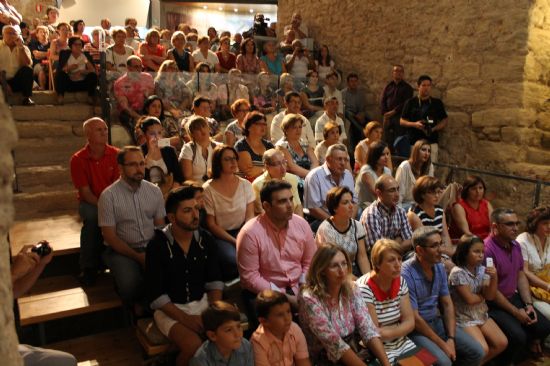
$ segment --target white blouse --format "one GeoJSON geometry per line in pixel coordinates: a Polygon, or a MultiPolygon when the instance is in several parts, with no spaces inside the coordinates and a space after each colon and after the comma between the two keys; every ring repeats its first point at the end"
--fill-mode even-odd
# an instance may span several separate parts
{"type": "Polygon", "coordinates": [[[540,240],[536,235],[525,232],[518,236],[516,240],[520,243],[523,258],[528,264],[529,270],[534,273],[541,271],[546,265],[550,264],[550,236],[546,238],[546,243],[543,250],[540,240]]]}
{"type": "MultiPolygon", "coordinates": [[[[412,171],[412,168],[408,160],[406,160],[401,163],[397,169],[395,178],[399,185],[399,190],[400,196],[399,203],[411,205],[414,201],[412,193],[413,188],[416,182],[416,179],[412,171]]],[[[433,177],[434,175],[434,169],[433,164],[431,164],[427,175],[433,177]]]]}

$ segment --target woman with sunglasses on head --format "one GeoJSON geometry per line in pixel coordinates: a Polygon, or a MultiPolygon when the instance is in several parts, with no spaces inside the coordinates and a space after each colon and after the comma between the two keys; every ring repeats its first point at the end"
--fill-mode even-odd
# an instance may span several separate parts
{"type": "Polygon", "coordinates": [[[390,366],[377,329],[369,314],[367,306],[362,297],[360,290],[351,279],[351,262],[345,250],[332,244],[327,244],[320,246],[313,258],[307,274],[306,281],[298,298],[300,321],[308,346],[313,365],[340,365],[366,366],[369,362],[367,348],[378,361],[380,365],[390,366]]]}
{"type": "Polygon", "coordinates": [[[208,230],[213,234],[218,245],[219,255],[222,268],[222,275],[224,282],[238,277],[238,273],[236,261],[236,237],[242,226],[249,220],[254,217],[254,205],[255,197],[251,183],[237,175],[239,157],[237,151],[232,147],[224,145],[215,148],[213,152],[211,178],[203,184],[205,205],[207,214],[206,221],[208,230]]]}

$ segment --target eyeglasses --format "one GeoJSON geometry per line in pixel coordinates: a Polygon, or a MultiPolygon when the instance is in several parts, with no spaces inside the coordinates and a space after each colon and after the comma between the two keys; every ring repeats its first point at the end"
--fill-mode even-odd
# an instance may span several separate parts
{"type": "Polygon", "coordinates": [[[233,156],[234,157],[224,157],[222,160],[222,161],[227,162],[232,162],[237,161],[237,157],[233,156]]]}
{"type": "Polygon", "coordinates": [[[506,222],[498,223],[504,225],[508,227],[515,227],[513,226],[517,227],[521,225],[521,222],[519,221],[508,221],[510,222],[506,222]]]}
{"type": "Polygon", "coordinates": [[[343,162],[345,163],[349,162],[349,158],[345,157],[336,158],[332,157],[331,158],[330,156],[331,160],[339,162],[343,162]]]}
{"type": "Polygon", "coordinates": [[[431,244],[432,245],[423,245],[420,247],[431,249],[435,249],[440,247],[443,246],[443,242],[441,241],[439,241],[439,242],[431,244]]]}
{"type": "Polygon", "coordinates": [[[267,165],[272,167],[287,166],[288,162],[287,160],[283,160],[278,162],[273,162],[267,163],[267,165]]]}
{"type": "Polygon", "coordinates": [[[145,165],[146,165],[144,161],[140,162],[138,162],[124,163],[123,166],[132,167],[134,168],[139,167],[145,167],[145,165]]]}
{"type": "Polygon", "coordinates": [[[347,271],[348,267],[348,265],[347,261],[343,261],[339,263],[333,263],[328,266],[328,269],[332,271],[337,271],[340,269],[344,270],[342,271],[347,271]]]}

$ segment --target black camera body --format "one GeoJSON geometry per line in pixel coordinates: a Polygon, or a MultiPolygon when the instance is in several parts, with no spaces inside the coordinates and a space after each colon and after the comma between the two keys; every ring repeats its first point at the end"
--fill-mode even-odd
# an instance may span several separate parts
{"type": "Polygon", "coordinates": [[[431,135],[432,131],[432,129],[435,125],[435,121],[429,117],[426,117],[426,118],[422,120],[422,122],[424,126],[426,135],[429,136],[431,135]]]}
{"type": "Polygon", "coordinates": [[[37,254],[41,257],[44,257],[48,255],[52,252],[52,248],[51,247],[47,241],[43,240],[36,244],[31,250],[33,252],[37,254]]]}

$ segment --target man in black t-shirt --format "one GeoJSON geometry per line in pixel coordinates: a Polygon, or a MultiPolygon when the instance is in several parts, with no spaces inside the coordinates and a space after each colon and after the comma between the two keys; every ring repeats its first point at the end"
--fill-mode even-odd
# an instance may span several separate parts
{"type": "Polygon", "coordinates": [[[400,121],[400,125],[406,128],[410,144],[413,145],[417,141],[421,139],[425,139],[431,144],[431,161],[436,163],[438,155],[438,143],[439,131],[443,130],[446,126],[448,121],[448,117],[443,104],[441,100],[430,96],[432,84],[432,79],[427,75],[423,75],[419,77],[417,84],[418,86],[418,95],[409,99],[404,105],[400,121]]]}

